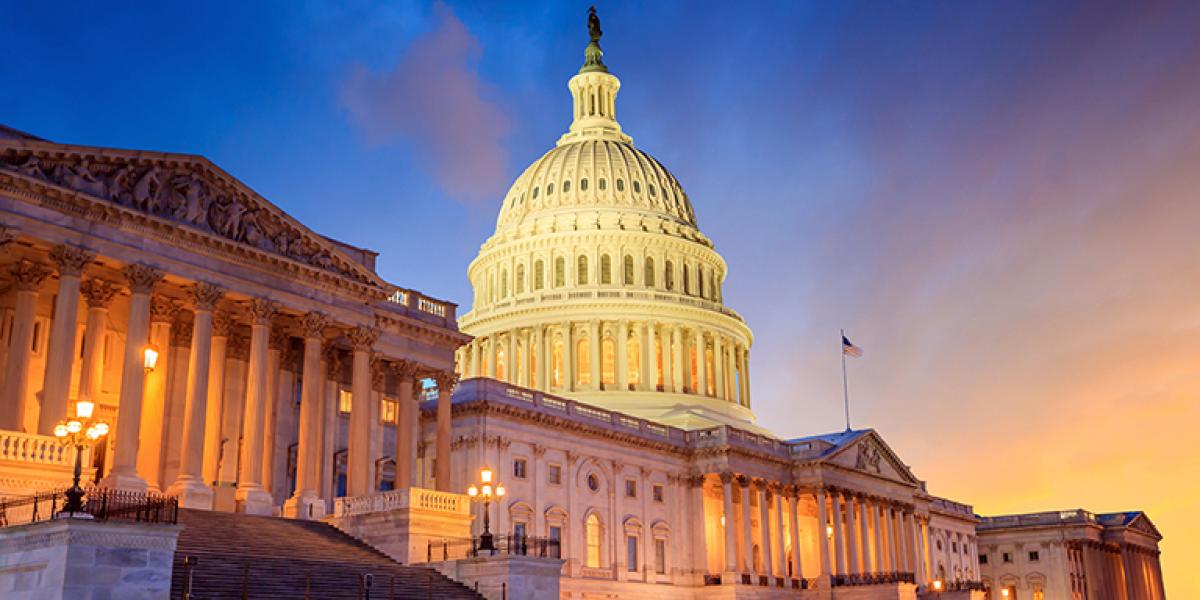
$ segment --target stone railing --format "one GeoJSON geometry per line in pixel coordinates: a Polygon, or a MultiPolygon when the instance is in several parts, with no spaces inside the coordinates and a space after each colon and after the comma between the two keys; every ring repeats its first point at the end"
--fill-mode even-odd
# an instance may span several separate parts
{"type": "Polygon", "coordinates": [[[404,509],[413,509],[447,513],[468,514],[470,509],[469,498],[462,494],[413,487],[374,493],[360,496],[336,498],[334,502],[334,516],[341,517],[404,509]]]}
{"type": "Polygon", "coordinates": [[[1095,515],[1083,509],[1073,509],[1064,511],[1056,511],[988,517],[981,517],[980,521],[977,526],[979,530],[1055,524],[1071,522],[1086,523],[1095,522],[1095,515]]]}
{"type": "MultiPolygon", "coordinates": [[[[10,431],[0,431],[0,461],[7,461],[37,465],[56,465],[68,467],[74,467],[75,448],[64,444],[57,437],[10,431]]],[[[91,462],[89,454],[85,449],[84,462],[85,466],[91,462]]]]}
{"type": "Polygon", "coordinates": [[[417,291],[399,288],[395,288],[385,300],[383,306],[389,309],[409,315],[417,318],[442,324],[448,327],[457,327],[455,320],[456,305],[429,297],[417,291]]]}
{"type": "MultiPolygon", "coordinates": [[[[523,298],[534,298],[543,304],[549,302],[600,299],[617,299],[621,298],[631,300],[664,302],[704,309],[720,313],[740,321],[744,320],[738,313],[719,302],[676,292],[669,292],[658,290],[634,291],[635,290],[607,289],[603,287],[590,286],[582,288],[568,288],[564,291],[548,292],[530,291],[516,297],[516,305],[524,304],[523,298]]],[[[513,307],[514,301],[506,299],[487,305],[478,305],[465,317],[468,319],[513,307]]]]}

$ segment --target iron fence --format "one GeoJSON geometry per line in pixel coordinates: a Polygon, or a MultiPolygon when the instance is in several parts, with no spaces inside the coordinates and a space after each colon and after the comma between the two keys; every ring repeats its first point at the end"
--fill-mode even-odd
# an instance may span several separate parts
{"type": "MultiPolygon", "coordinates": [[[[81,513],[89,514],[93,519],[102,521],[111,520],[176,524],[178,514],[178,500],[173,497],[148,493],[107,488],[88,487],[84,489],[84,507],[81,513]]],[[[37,493],[29,496],[0,500],[0,528],[49,520],[62,515],[72,515],[64,511],[67,490],[62,489],[37,493]]]]}
{"type": "Polygon", "coordinates": [[[544,558],[562,558],[560,540],[540,537],[505,535],[506,536],[493,535],[494,550],[480,550],[480,538],[454,538],[427,542],[426,562],[450,560],[487,555],[509,555],[532,556],[544,558]]]}

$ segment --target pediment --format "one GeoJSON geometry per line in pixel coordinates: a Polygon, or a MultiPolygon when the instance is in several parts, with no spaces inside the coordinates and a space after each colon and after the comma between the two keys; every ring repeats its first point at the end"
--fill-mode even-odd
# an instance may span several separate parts
{"type": "Polygon", "coordinates": [[[896,481],[916,485],[920,482],[875,431],[869,429],[848,441],[824,458],[824,462],[838,465],[845,468],[896,481]]]}
{"type": "Polygon", "coordinates": [[[1155,526],[1144,513],[1140,513],[1129,523],[1128,528],[1143,533],[1156,539],[1161,539],[1162,536],[1155,526]]]}
{"type": "Polygon", "coordinates": [[[203,157],[191,155],[138,152],[24,141],[13,145],[0,145],[0,169],[67,189],[88,197],[163,219],[272,254],[370,286],[388,287],[378,275],[341,251],[331,242],[308,228],[203,157]]]}

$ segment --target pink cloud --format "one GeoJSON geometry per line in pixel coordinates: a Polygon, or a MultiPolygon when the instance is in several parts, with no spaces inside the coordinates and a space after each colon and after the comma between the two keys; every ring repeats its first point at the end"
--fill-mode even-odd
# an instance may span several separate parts
{"type": "Polygon", "coordinates": [[[481,80],[476,64],[481,54],[480,44],[448,7],[440,3],[435,5],[436,28],[416,39],[390,71],[377,72],[356,64],[340,91],[341,100],[371,144],[381,144],[402,141],[415,145],[437,181],[452,197],[468,202],[476,202],[502,193],[509,182],[507,151],[501,142],[511,128],[510,120],[491,98],[494,92],[481,80]]]}

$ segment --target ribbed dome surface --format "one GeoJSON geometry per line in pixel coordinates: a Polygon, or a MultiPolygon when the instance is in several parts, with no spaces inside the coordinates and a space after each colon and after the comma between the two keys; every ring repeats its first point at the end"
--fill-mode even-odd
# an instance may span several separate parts
{"type": "Polygon", "coordinates": [[[694,212],[686,194],[674,176],[657,159],[627,143],[603,139],[589,139],[557,145],[529,166],[508,191],[498,218],[497,230],[517,225],[528,218],[584,208],[588,210],[610,207],[626,211],[640,211],[696,228],[694,212]]]}

